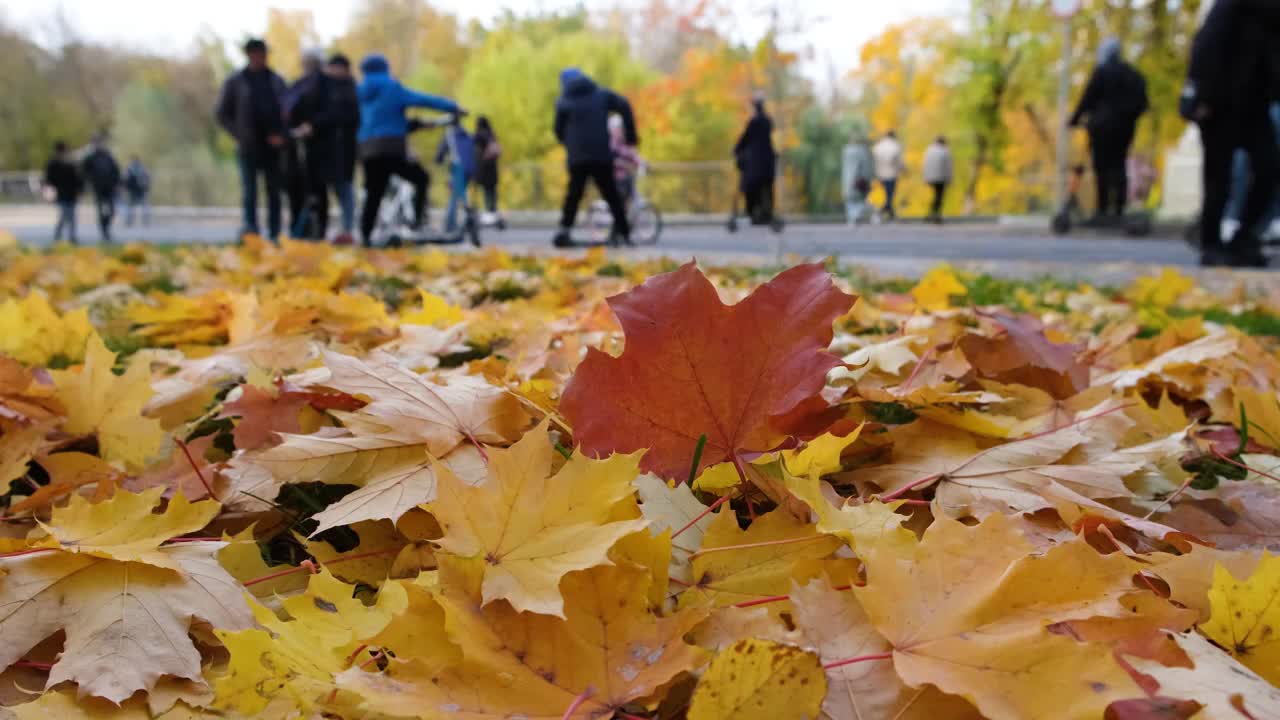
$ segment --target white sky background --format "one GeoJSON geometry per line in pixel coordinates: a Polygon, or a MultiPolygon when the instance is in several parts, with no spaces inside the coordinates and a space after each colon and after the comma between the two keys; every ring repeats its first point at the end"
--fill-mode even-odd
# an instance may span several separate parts
{"type": "MultiPolygon", "coordinates": [[[[80,36],[130,47],[177,53],[190,47],[192,38],[205,28],[234,43],[247,36],[260,34],[265,27],[268,7],[312,10],[321,35],[327,40],[342,33],[357,3],[353,0],[52,0],[0,0],[0,11],[8,21],[30,30],[36,41],[51,37],[54,15],[60,6],[80,36]]],[[[799,8],[810,28],[806,35],[788,38],[791,50],[807,44],[815,53],[805,70],[820,86],[827,87],[831,65],[840,75],[857,66],[860,46],[887,25],[919,15],[955,13],[960,0],[778,0],[783,10],[783,26],[788,22],[786,8],[799,8]]],[[[431,0],[432,5],[456,13],[465,19],[490,20],[508,7],[519,13],[543,9],[549,10],[577,6],[572,0],[431,0]]],[[[724,0],[733,13],[736,40],[756,40],[767,26],[767,16],[760,10],[770,4],[764,0],[724,0]]],[[[615,2],[586,2],[585,7],[611,7],[615,2]]]]}

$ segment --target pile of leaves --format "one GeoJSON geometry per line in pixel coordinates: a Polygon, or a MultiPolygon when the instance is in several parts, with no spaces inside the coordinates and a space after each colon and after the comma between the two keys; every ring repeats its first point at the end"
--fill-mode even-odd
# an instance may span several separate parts
{"type": "Polygon", "coordinates": [[[370,254],[297,243],[245,247],[6,254],[0,291],[0,716],[27,718],[339,717],[344,718],[1276,718],[1280,709],[1280,561],[1266,553],[1280,545],[1280,354],[1268,328],[1277,298],[1212,295],[1171,270],[1119,290],[974,278],[941,266],[916,283],[881,282],[807,263],[783,271],[615,261],[601,253],[555,258],[401,251],[370,254]]]}

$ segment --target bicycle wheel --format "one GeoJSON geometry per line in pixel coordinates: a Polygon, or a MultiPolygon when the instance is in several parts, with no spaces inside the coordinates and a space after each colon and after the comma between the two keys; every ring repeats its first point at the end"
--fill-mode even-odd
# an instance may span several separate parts
{"type": "Polygon", "coordinates": [[[653,245],[657,243],[663,228],[663,221],[660,211],[653,205],[646,201],[638,202],[632,213],[631,221],[632,225],[631,238],[633,243],[639,245],[653,245]]]}

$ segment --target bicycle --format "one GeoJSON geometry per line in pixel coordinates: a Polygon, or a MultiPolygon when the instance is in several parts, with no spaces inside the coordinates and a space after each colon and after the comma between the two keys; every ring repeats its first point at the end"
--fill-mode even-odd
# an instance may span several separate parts
{"type": "MultiPolygon", "coordinates": [[[[640,181],[645,175],[645,170],[642,165],[637,172],[635,181],[631,183],[631,190],[627,205],[628,220],[631,227],[631,243],[635,245],[652,245],[656,244],[663,230],[663,220],[660,210],[640,193],[640,181]]],[[[608,206],[602,198],[591,205],[588,211],[587,224],[591,231],[593,240],[598,244],[607,243],[611,238],[613,226],[613,218],[608,206]]]]}

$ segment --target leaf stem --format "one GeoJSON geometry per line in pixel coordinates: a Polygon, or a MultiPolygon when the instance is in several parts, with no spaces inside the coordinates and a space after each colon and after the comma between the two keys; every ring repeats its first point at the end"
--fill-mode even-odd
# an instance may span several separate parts
{"type": "Polygon", "coordinates": [[[816,535],[799,538],[792,538],[735,545],[721,546],[702,549],[692,554],[690,558],[717,552],[749,549],[807,542],[824,539],[830,536],[823,534],[816,534],[816,535]]]}
{"type": "Polygon", "coordinates": [[[574,699],[562,717],[562,720],[570,720],[582,704],[586,702],[594,693],[593,689],[588,687],[574,699]]]}
{"type": "Polygon", "coordinates": [[[1211,451],[1218,459],[1258,475],[1276,482],[1280,482],[1280,477],[1272,474],[1249,466],[1225,455],[1215,448],[1211,448],[1211,451]]]}
{"type": "Polygon", "coordinates": [[[206,491],[209,497],[218,502],[222,502],[215,493],[210,484],[197,464],[191,452],[187,443],[182,439],[174,437],[176,444],[180,447],[187,459],[200,482],[206,491]]]}
{"type": "Polygon", "coordinates": [[[714,511],[730,499],[731,495],[725,495],[719,498],[685,525],[672,534],[672,539],[678,536],[695,525],[703,518],[714,511]]]}
{"type": "Polygon", "coordinates": [[[895,389],[895,394],[899,397],[904,397],[910,387],[926,364],[931,361],[937,346],[930,348],[921,356],[912,372],[907,379],[902,385],[895,389]]]}
{"type": "Polygon", "coordinates": [[[19,667],[30,668],[49,671],[54,665],[50,663],[33,662],[29,661],[18,661],[9,666],[12,667],[19,667]]]}
{"type": "MultiPolygon", "coordinates": [[[[788,600],[790,599],[790,595],[775,595],[737,603],[731,606],[738,608],[744,608],[788,600]]],[[[832,590],[840,591],[852,589],[853,585],[844,585],[833,587],[832,590]]]]}
{"type": "MultiPolygon", "coordinates": [[[[315,560],[315,564],[323,566],[373,557],[398,553],[401,548],[389,548],[381,550],[346,556],[340,556],[322,563],[315,560]]],[[[313,562],[307,560],[307,564],[301,565],[246,581],[240,584],[247,587],[280,577],[311,570],[307,565],[313,562]]]]}
{"type": "Polygon", "coordinates": [[[935,481],[943,477],[943,473],[937,473],[913,481],[893,492],[873,499],[878,499],[882,502],[889,502],[918,487],[935,481]]]}
{"type": "Polygon", "coordinates": [[[0,559],[4,559],[39,553],[48,552],[59,549],[60,548],[44,547],[38,548],[30,548],[22,550],[5,553],[0,553],[0,559]]]}
{"type": "Polygon", "coordinates": [[[893,655],[892,651],[888,652],[858,656],[822,665],[824,670],[828,670],[856,663],[878,660],[891,659],[893,655]]]}

